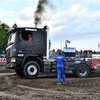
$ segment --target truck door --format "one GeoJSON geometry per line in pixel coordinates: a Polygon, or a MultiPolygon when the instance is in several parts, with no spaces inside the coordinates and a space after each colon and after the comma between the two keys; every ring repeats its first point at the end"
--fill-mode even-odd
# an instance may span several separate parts
{"type": "Polygon", "coordinates": [[[43,43],[43,33],[41,32],[33,32],[33,49],[35,53],[42,54],[44,46],[43,43]]]}

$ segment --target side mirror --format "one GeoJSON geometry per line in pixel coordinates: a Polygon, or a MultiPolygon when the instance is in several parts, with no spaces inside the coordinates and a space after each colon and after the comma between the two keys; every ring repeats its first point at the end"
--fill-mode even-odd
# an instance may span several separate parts
{"type": "Polygon", "coordinates": [[[49,30],[49,27],[48,26],[44,26],[44,31],[48,32],[47,31],[49,30]]]}
{"type": "Polygon", "coordinates": [[[22,34],[19,34],[19,40],[22,41],[22,34]]]}
{"type": "Polygon", "coordinates": [[[6,54],[5,50],[4,52],[3,50],[3,54],[6,54]]]}

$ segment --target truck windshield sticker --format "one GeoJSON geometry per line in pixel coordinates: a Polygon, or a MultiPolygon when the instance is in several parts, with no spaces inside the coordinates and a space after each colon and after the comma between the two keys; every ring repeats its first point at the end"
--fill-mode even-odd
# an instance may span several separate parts
{"type": "Polygon", "coordinates": [[[37,31],[37,29],[31,29],[25,28],[25,30],[30,31],[37,31]]]}
{"type": "Polygon", "coordinates": [[[16,49],[16,48],[14,48],[13,50],[15,53],[16,49]]]}
{"type": "Polygon", "coordinates": [[[6,50],[7,50],[13,46],[11,45],[7,47],[6,50]]]}

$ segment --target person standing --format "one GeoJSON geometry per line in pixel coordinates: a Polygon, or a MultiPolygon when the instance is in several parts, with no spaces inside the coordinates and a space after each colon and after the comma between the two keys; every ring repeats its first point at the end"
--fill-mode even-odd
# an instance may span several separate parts
{"type": "Polygon", "coordinates": [[[58,51],[58,57],[57,55],[54,59],[54,64],[57,64],[57,72],[58,76],[57,74],[58,79],[58,83],[56,84],[61,84],[61,75],[62,73],[63,84],[66,84],[66,80],[64,72],[64,64],[66,63],[66,59],[62,54],[61,50],[58,51]]]}

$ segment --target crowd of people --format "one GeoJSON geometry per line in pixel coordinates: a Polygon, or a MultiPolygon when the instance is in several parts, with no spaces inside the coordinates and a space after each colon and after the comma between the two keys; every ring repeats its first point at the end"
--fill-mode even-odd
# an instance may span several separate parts
{"type": "Polygon", "coordinates": [[[86,50],[82,51],[83,50],[79,51],[76,51],[76,56],[77,58],[81,58],[85,56],[86,57],[91,58],[92,56],[92,54],[100,54],[100,52],[96,52],[94,49],[94,51],[90,50],[86,50]]]}
{"type": "MultiPolygon", "coordinates": [[[[92,56],[92,54],[100,54],[100,52],[98,52],[94,50],[95,51],[87,50],[81,51],[83,50],[78,51],[76,50],[75,58],[76,57],[77,58],[81,58],[85,56],[86,57],[91,58],[92,56]]],[[[57,54],[53,52],[53,54],[52,52],[49,56],[49,59],[54,59],[57,55],[57,54]]]]}
{"type": "Polygon", "coordinates": [[[0,54],[0,58],[5,58],[5,55],[4,54],[0,54]]]}

